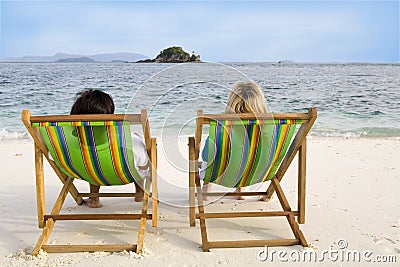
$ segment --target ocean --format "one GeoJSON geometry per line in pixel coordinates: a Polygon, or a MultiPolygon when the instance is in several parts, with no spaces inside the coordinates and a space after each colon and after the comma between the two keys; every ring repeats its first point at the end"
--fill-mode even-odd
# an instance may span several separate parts
{"type": "Polygon", "coordinates": [[[151,128],[154,136],[171,137],[178,135],[193,135],[197,109],[202,109],[206,113],[219,113],[223,112],[230,87],[237,81],[245,81],[252,80],[261,86],[271,112],[306,112],[309,107],[318,107],[318,118],[311,132],[313,136],[358,138],[367,137],[400,137],[400,64],[351,64],[243,63],[223,63],[160,64],[154,63],[139,64],[135,63],[0,63],[0,141],[17,140],[29,140],[28,136],[20,119],[21,110],[29,109],[33,115],[58,114],[68,114],[78,91],[91,88],[104,90],[112,96],[116,105],[116,113],[139,112],[143,108],[148,109],[151,128]]]}

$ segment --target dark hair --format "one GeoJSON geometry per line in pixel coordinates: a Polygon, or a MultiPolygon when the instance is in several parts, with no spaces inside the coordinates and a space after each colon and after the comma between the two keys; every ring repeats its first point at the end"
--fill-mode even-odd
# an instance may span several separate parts
{"type": "Polygon", "coordinates": [[[72,107],[70,113],[71,115],[76,114],[113,114],[115,108],[114,103],[112,97],[108,94],[98,90],[89,89],[76,94],[76,98],[75,102],[72,107]]]}

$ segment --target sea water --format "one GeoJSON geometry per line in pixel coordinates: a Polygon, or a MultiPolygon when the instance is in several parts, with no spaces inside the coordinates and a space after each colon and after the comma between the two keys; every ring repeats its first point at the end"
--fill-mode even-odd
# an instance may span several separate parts
{"type": "Polygon", "coordinates": [[[195,118],[198,110],[202,110],[206,113],[220,113],[224,111],[229,89],[234,82],[251,80],[258,83],[264,92],[270,111],[274,113],[287,112],[307,112],[308,107],[317,107],[319,116],[310,135],[319,136],[358,137],[400,137],[400,64],[348,64],[240,63],[145,64],[131,63],[0,63],[0,140],[26,140],[28,136],[20,119],[22,109],[28,109],[34,115],[59,114],[68,114],[78,91],[91,88],[104,90],[112,96],[116,106],[116,113],[139,112],[143,108],[148,109],[151,128],[154,135],[168,136],[194,134],[195,118]]]}

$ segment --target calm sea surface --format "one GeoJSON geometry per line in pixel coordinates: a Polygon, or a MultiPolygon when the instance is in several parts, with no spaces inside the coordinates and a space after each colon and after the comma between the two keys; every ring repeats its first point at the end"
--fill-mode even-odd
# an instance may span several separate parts
{"type": "Polygon", "coordinates": [[[115,101],[117,113],[139,112],[142,107],[148,109],[150,122],[154,135],[171,136],[178,134],[183,135],[194,133],[194,120],[197,109],[202,109],[207,113],[220,113],[224,110],[229,89],[235,81],[252,80],[261,84],[271,112],[306,112],[308,107],[318,107],[319,116],[311,134],[317,136],[372,137],[400,137],[400,64],[289,64],[267,63],[234,63],[222,64],[206,63],[190,64],[76,63],[0,63],[0,140],[26,139],[27,135],[20,119],[21,110],[29,109],[33,115],[56,114],[68,114],[74,101],[75,94],[83,89],[94,88],[101,89],[111,94],[115,101]]]}

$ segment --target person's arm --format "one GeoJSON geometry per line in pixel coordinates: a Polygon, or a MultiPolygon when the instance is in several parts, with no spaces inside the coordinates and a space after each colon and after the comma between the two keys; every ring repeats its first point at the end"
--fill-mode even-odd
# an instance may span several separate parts
{"type": "Polygon", "coordinates": [[[145,145],[141,137],[136,134],[135,133],[132,137],[132,145],[134,157],[135,167],[141,176],[143,177],[147,174],[149,167],[149,161],[145,145]]]}
{"type": "Polygon", "coordinates": [[[206,162],[208,161],[208,149],[209,141],[209,137],[207,137],[202,151],[201,156],[202,160],[206,162]]]}

